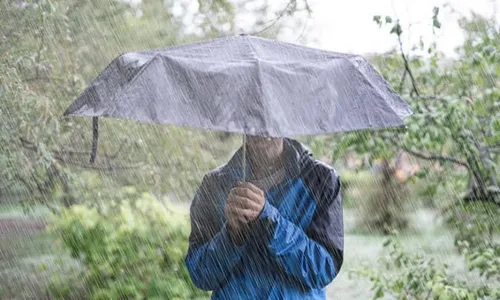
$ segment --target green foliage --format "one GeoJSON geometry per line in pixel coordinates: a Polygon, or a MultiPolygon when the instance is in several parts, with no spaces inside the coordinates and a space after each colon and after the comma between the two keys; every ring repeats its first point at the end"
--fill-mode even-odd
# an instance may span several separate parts
{"type": "MultiPolygon", "coordinates": [[[[92,206],[78,205],[65,209],[55,218],[51,228],[57,235],[73,257],[81,262],[85,268],[82,278],[85,288],[90,294],[92,299],[191,299],[207,297],[207,293],[196,288],[192,283],[184,264],[184,256],[187,250],[189,230],[188,216],[167,202],[163,202],[148,193],[139,193],[133,188],[128,188],[117,194],[117,201],[111,201],[92,206]]],[[[66,282],[61,282],[64,292],[66,282]]]]}
{"type": "Polygon", "coordinates": [[[500,288],[492,284],[487,285],[471,286],[466,282],[462,282],[455,279],[447,270],[447,266],[439,263],[434,258],[427,258],[423,255],[418,253],[414,254],[405,251],[396,237],[392,236],[384,242],[384,248],[389,254],[381,260],[383,268],[375,270],[367,269],[359,269],[351,272],[351,276],[354,275],[367,278],[371,281],[374,294],[373,299],[378,299],[387,295],[395,299],[487,299],[497,299],[500,295],[500,288]]]}
{"type": "Polygon", "coordinates": [[[433,14],[432,19],[433,23],[433,27],[438,28],[442,27],[441,26],[441,24],[438,18],[439,12],[440,11],[439,7],[434,7],[433,10],[433,14]]]}
{"type": "Polygon", "coordinates": [[[466,241],[477,247],[491,246],[495,239],[495,235],[500,233],[500,219],[497,217],[500,212],[500,207],[497,205],[489,203],[465,203],[461,202],[450,207],[444,211],[444,215],[450,228],[455,230],[457,234],[456,238],[457,242],[462,241],[466,241]]]}
{"type": "Polygon", "coordinates": [[[465,256],[466,262],[471,270],[478,270],[481,276],[485,276],[487,279],[500,285],[500,220],[498,216],[500,213],[500,207],[494,204],[488,203],[466,203],[462,205],[456,205],[449,208],[445,212],[447,223],[455,232],[455,244],[460,252],[465,256]]]}
{"type": "Polygon", "coordinates": [[[500,295],[500,245],[498,240],[500,232],[500,221],[497,217],[500,213],[500,208],[496,204],[477,202],[449,207],[445,212],[446,221],[455,234],[455,246],[464,257],[469,273],[469,278],[476,278],[485,284],[477,284],[458,281],[448,270],[447,266],[439,263],[434,259],[418,253],[412,254],[404,250],[395,235],[387,239],[383,248],[390,254],[381,261],[384,268],[375,270],[365,269],[355,270],[353,274],[368,278],[372,283],[372,289],[375,295],[374,299],[380,298],[387,294],[391,295],[398,299],[497,299],[500,295]]]}
{"type": "MultiPolygon", "coordinates": [[[[326,141],[328,148],[333,149],[333,156],[351,151],[368,156],[370,161],[378,158],[391,159],[398,151],[403,150],[419,158],[436,162],[452,170],[459,166],[465,168],[468,172],[470,180],[468,198],[498,202],[498,184],[500,137],[497,121],[500,117],[498,101],[500,94],[500,35],[498,23],[493,19],[488,19],[475,15],[471,18],[459,21],[467,40],[456,50],[460,57],[456,60],[447,59],[436,51],[436,42],[426,46],[423,42],[407,51],[402,43],[402,37],[404,33],[398,20],[394,21],[390,16],[375,16],[374,20],[380,27],[387,26],[390,33],[394,35],[400,43],[400,49],[380,56],[375,56],[370,59],[379,71],[410,105],[415,113],[406,119],[406,130],[389,130],[346,134],[334,142],[326,141]],[[427,58],[419,54],[427,51],[427,58]],[[411,56],[412,51],[417,53],[411,56]]],[[[440,10],[436,6],[432,13],[431,24],[435,30],[441,26],[438,19],[440,10]]]]}
{"type": "Polygon", "coordinates": [[[67,276],[63,277],[62,275],[54,275],[51,279],[47,287],[48,292],[53,298],[58,299],[66,299],[70,298],[75,288],[76,284],[76,280],[72,277],[70,281],[67,276]]]}
{"type": "Polygon", "coordinates": [[[69,206],[80,201],[78,195],[83,170],[90,170],[114,186],[133,184],[151,187],[155,194],[175,193],[183,200],[189,199],[204,173],[222,163],[234,147],[234,139],[222,141],[216,138],[217,133],[161,125],[143,124],[122,120],[102,120],[97,161],[93,166],[88,163],[91,139],[91,122],[85,118],[61,118],[63,111],[94,77],[118,54],[129,51],[165,47],[209,38],[263,27],[271,11],[266,3],[255,5],[256,21],[243,31],[234,21],[237,16],[251,12],[244,8],[249,1],[199,1],[199,8],[193,12],[185,1],[143,1],[135,7],[122,0],[89,1],[71,0],[52,1],[48,0],[28,0],[24,1],[4,1],[0,2],[2,37],[0,41],[0,128],[0,178],[0,194],[14,194],[28,205],[36,203],[50,204],[57,202],[69,206]]]}
{"type": "MultiPolygon", "coordinates": [[[[389,239],[385,246],[390,253],[385,262],[385,270],[361,270],[355,273],[371,280],[376,299],[388,294],[398,299],[496,299],[500,297],[499,267],[498,222],[499,208],[498,204],[499,134],[496,122],[499,117],[498,100],[500,96],[500,73],[499,62],[500,29],[495,20],[475,15],[469,19],[464,18],[459,22],[466,36],[465,43],[456,50],[461,59],[454,61],[446,60],[437,52],[435,43],[427,47],[422,43],[411,50],[430,54],[428,59],[416,56],[411,57],[403,48],[401,36],[403,32],[391,18],[375,17],[374,21],[380,26],[390,24],[390,32],[396,36],[401,44],[400,52],[372,58],[374,63],[382,74],[410,104],[415,113],[407,120],[407,131],[388,131],[347,135],[338,141],[336,151],[341,152],[350,150],[363,154],[369,154],[371,159],[379,157],[385,158],[392,157],[400,149],[423,159],[435,162],[455,173],[458,165],[467,171],[469,179],[469,191],[464,198],[471,201],[488,199],[489,203],[470,203],[466,205],[455,205],[446,211],[447,221],[456,233],[455,243],[470,269],[471,275],[489,284],[483,285],[469,285],[465,282],[459,282],[447,273],[447,267],[421,255],[412,255],[403,251],[396,239],[389,239]]],[[[448,177],[436,186],[431,185],[425,194],[435,195],[453,179],[453,175],[443,174],[448,177]]],[[[439,28],[439,9],[435,8],[431,19],[433,28],[439,28]]],[[[435,172],[425,172],[423,175],[437,176],[435,172]]],[[[453,193],[448,193],[445,198],[454,197],[453,193]]]]}

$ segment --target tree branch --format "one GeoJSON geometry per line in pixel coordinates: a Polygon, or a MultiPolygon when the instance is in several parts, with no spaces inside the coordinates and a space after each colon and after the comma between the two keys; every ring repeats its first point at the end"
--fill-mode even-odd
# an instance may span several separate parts
{"type": "Polygon", "coordinates": [[[500,143],[496,143],[496,144],[486,146],[491,152],[493,149],[500,148],[500,143]]]}
{"type": "Polygon", "coordinates": [[[115,159],[122,150],[124,147],[124,145],[129,141],[125,140],[123,141],[122,142],[118,148],[118,150],[113,154],[106,157],[108,157],[112,160],[115,159]]]}
{"type": "Polygon", "coordinates": [[[401,79],[400,82],[398,89],[398,92],[401,93],[402,93],[404,85],[404,83],[406,79],[406,74],[408,73],[406,68],[405,68],[401,79]]]}
{"type": "Polygon", "coordinates": [[[406,152],[418,158],[426,160],[441,161],[446,161],[461,165],[469,169],[470,167],[468,163],[459,159],[447,156],[434,154],[425,154],[418,152],[412,150],[406,147],[402,146],[401,148],[406,152]]]}
{"type": "Polygon", "coordinates": [[[258,35],[268,30],[274,26],[280,19],[284,17],[284,16],[289,10],[291,6],[294,2],[293,0],[290,0],[283,10],[280,12],[276,18],[270,21],[271,23],[267,26],[260,30],[252,33],[251,35],[258,35]]]}
{"type": "Polygon", "coordinates": [[[454,163],[465,167],[470,170],[470,165],[465,161],[452,157],[443,155],[434,154],[430,153],[426,154],[412,150],[405,146],[401,145],[393,138],[389,138],[389,141],[396,145],[398,145],[401,149],[409,154],[421,159],[435,161],[445,161],[454,163]]]}
{"type": "Polygon", "coordinates": [[[41,20],[40,20],[42,25],[40,29],[41,33],[41,35],[40,42],[35,61],[36,61],[36,73],[35,78],[39,78],[40,73],[40,69],[39,65],[40,63],[41,57],[45,42],[45,29],[46,31],[45,24],[45,15],[43,11],[42,5],[38,4],[40,5],[40,16],[41,20]]]}
{"type": "Polygon", "coordinates": [[[412,89],[417,96],[420,97],[420,94],[417,88],[417,85],[409,64],[409,62],[404,52],[403,45],[401,38],[401,33],[397,34],[398,38],[398,41],[400,48],[401,55],[404,62],[405,69],[408,73],[410,77],[412,86],[412,89]]]}
{"type": "Polygon", "coordinates": [[[77,167],[99,171],[107,171],[109,172],[114,171],[135,170],[145,166],[143,163],[133,165],[117,166],[113,166],[108,164],[108,166],[90,165],[91,164],[80,163],[73,161],[64,160],[63,158],[59,157],[53,157],[62,165],[77,167]]]}
{"type": "MultiPolygon", "coordinates": [[[[57,160],[59,163],[76,167],[101,171],[108,171],[129,170],[138,169],[145,166],[143,163],[131,165],[113,166],[111,163],[112,159],[108,158],[117,156],[118,152],[111,156],[106,156],[107,160],[107,166],[102,166],[86,164],[75,161],[69,160],[64,158],[64,154],[68,154],[73,155],[73,154],[82,155],[89,155],[90,153],[88,152],[72,150],[73,149],[65,149],[61,150],[53,150],[51,151],[53,159],[57,160]]],[[[34,143],[23,137],[20,137],[21,145],[26,149],[33,151],[38,151],[38,147],[34,143]]]]}

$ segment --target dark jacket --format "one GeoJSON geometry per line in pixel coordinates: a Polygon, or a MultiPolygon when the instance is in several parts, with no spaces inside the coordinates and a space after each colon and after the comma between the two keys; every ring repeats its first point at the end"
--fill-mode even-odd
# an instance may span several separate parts
{"type": "Polygon", "coordinates": [[[285,148],[287,160],[287,180],[266,192],[266,203],[260,217],[250,225],[251,229],[246,243],[240,246],[233,244],[227,232],[224,210],[226,199],[229,192],[242,177],[241,148],[227,164],[208,173],[204,178],[191,205],[191,232],[186,260],[186,264],[195,285],[202,289],[213,291],[212,299],[324,299],[326,286],[336,277],[342,265],[343,259],[343,218],[340,181],[337,173],[333,168],[317,160],[298,142],[290,139],[285,139],[285,148]]]}

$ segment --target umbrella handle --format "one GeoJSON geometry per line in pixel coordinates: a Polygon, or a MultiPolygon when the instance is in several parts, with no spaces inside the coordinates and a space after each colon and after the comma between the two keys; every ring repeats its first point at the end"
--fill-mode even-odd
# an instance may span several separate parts
{"type": "Polygon", "coordinates": [[[242,156],[242,182],[245,182],[246,180],[246,144],[246,134],[243,134],[243,139],[242,156]]]}
{"type": "Polygon", "coordinates": [[[98,117],[93,117],[92,119],[93,133],[92,146],[91,151],[90,162],[92,165],[95,161],[97,152],[98,142],[98,129],[99,131],[98,124],[98,117]]]}

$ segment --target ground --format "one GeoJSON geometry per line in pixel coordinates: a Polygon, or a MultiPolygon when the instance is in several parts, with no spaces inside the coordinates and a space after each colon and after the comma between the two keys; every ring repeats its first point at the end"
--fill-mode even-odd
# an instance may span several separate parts
{"type": "MultiPolygon", "coordinates": [[[[0,213],[0,299],[48,299],[44,290],[48,280],[54,273],[58,273],[70,263],[69,257],[61,263],[60,247],[52,243],[43,233],[45,223],[38,217],[24,217],[21,213],[0,213]]],[[[355,212],[346,210],[345,215],[345,225],[346,229],[345,244],[345,257],[343,269],[336,279],[327,289],[328,299],[372,299],[369,280],[356,278],[349,279],[349,271],[365,265],[376,268],[380,256],[384,255],[382,245],[385,237],[377,235],[358,234],[350,233],[355,220],[355,212]]],[[[450,265],[450,272],[459,276],[466,273],[463,258],[457,254],[453,245],[452,235],[440,225],[435,213],[429,210],[421,210],[412,216],[418,232],[403,237],[403,246],[408,249],[420,250],[450,265]]]]}

